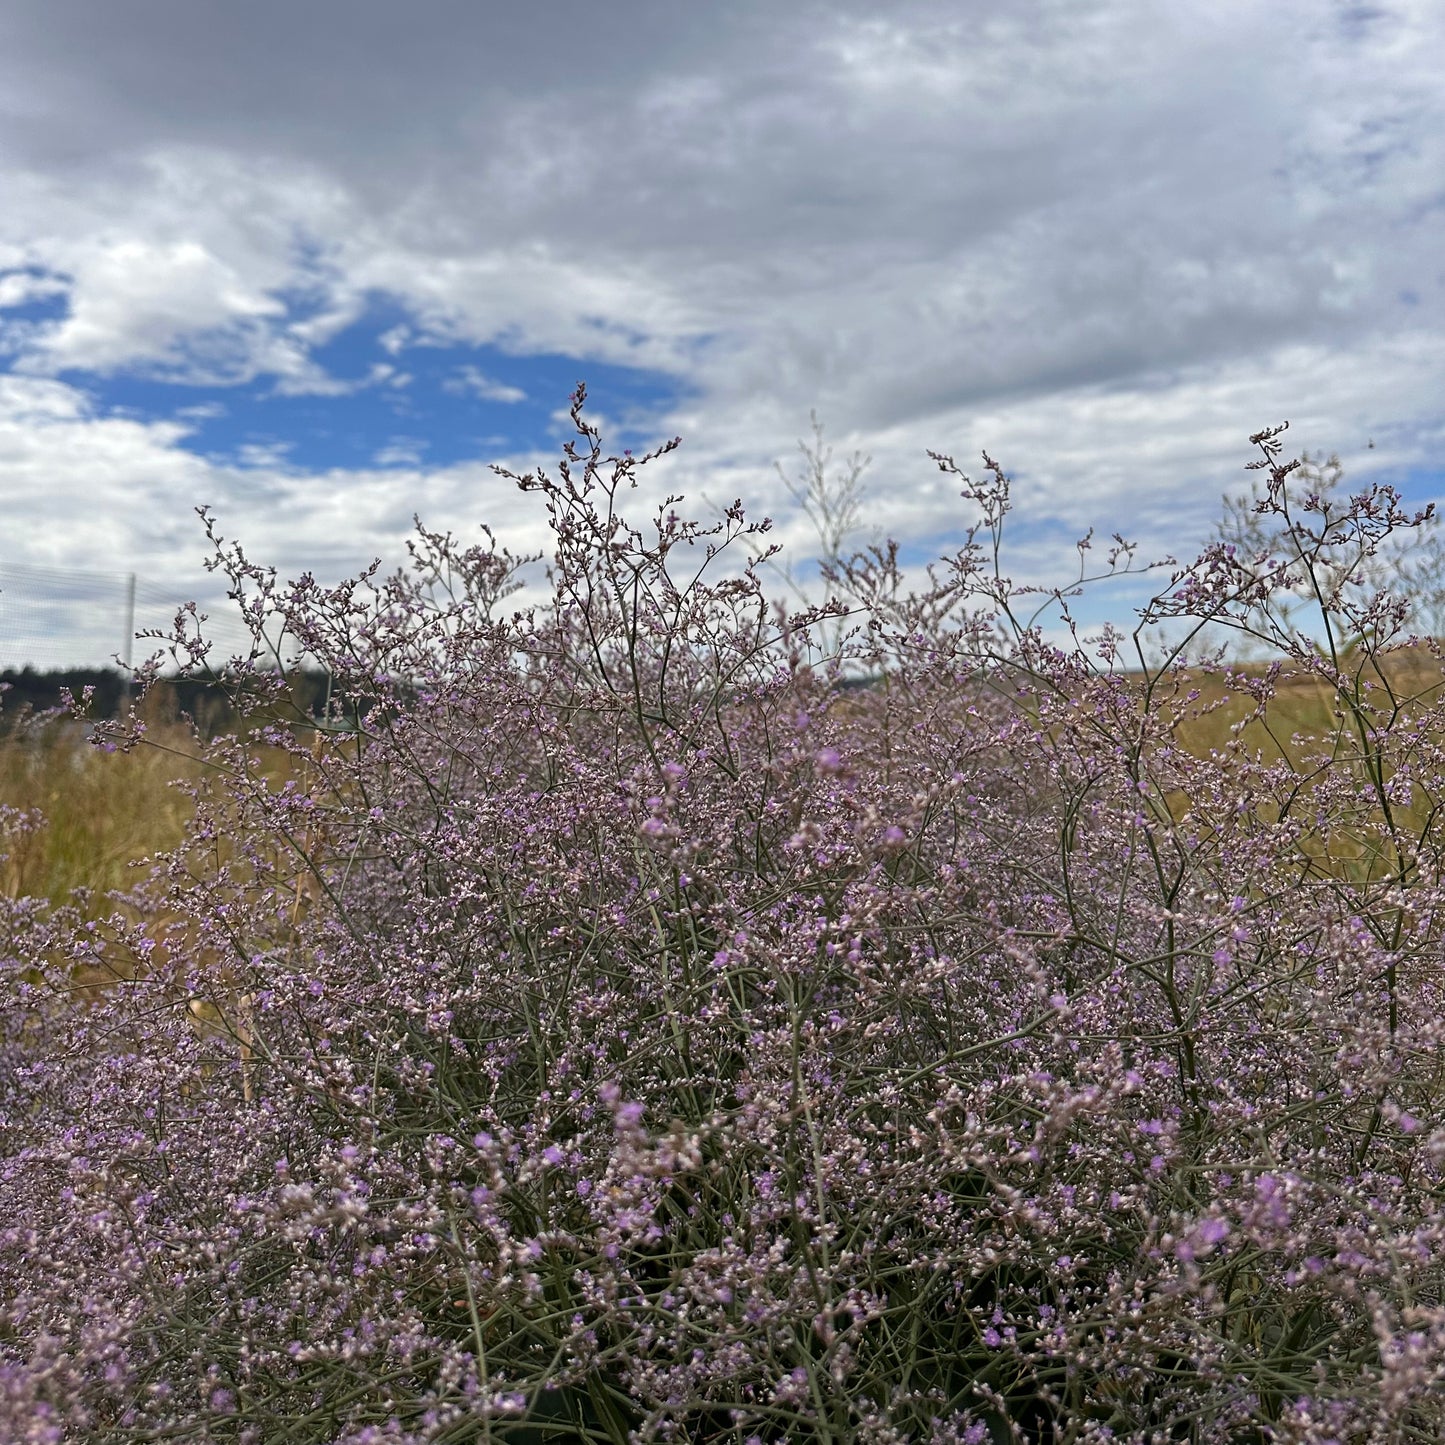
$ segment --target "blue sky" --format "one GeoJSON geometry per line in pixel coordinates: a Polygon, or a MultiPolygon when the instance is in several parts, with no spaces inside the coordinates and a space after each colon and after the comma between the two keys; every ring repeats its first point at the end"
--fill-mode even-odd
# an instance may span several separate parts
{"type": "Polygon", "coordinates": [[[769,515],[802,576],[816,545],[782,481],[816,410],[838,457],[869,454],[862,535],[898,537],[912,565],[948,546],[969,519],[925,450],[949,451],[970,469],[986,447],[1015,476],[1017,576],[1043,582],[1067,573],[1082,532],[1125,530],[1150,554],[1187,551],[1210,531],[1222,494],[1243,484],[1248,434],[1287,417],[1296,446],[1343,456],[1351,480],[1393,480],[1417,503],[1445,494],[1445,93],[1437,82],[1445,15],[1435,0],[1154,6],[1135,0],[1023,0],[1016,6],[849,0],[697,7],[648,0],[513,7],[358,0],[200,8],[183,0],[11,0],[0,21],[0,472],[0,662],[102,661],[115,651],[116,617],[97,599],[135,572],[155,626],[169,602],[198,598],[225,627],[194,507],[207,504],[257,560],[330,579],[403,556],[412,515],[466,537],[483,521],[518,551],[545,545],[541,516],[487,465],[525,469],[558,456],[569,392],[582,379],[612,449],[684,437],[652,486],[769,515]],[[75,572],[75,606],[40,597],[37,577],[75,572]]]}
{"type": "MultiPolygon", "coordinates": [[[[383,302],[331,339],[311,349],[310,358],[336,382],[336,392],[286,392],[269,376],[202,388],[182,376],[96,375],[77,370],[60,374],[89,392],[106,414],[150,420],[175,417],[192,429],[185,445],[215,463],[257,467],[282,466],[305,472],[340,468],[443,466],[515,452],[558,430],[553,414],[579,381],[579,360],[563,354],[513,354],[497,345],[410,344],[401,309],[383,302]]],[[[674,404],[682,389],[676,377],[609,364],[585,365],[590,396],[620,422],[615,432],[635,442],[643,435],[647,420],[674,404]]]]}

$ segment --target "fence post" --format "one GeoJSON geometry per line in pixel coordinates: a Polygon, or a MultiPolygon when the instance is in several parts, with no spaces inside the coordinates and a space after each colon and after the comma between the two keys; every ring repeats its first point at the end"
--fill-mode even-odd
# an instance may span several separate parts
{"type": "Polygon", "coordinates": [[[128,705],[131,695],[131,676],[132,652],[135,628],[136,574],[133,570],[128,574],[127,581],[125,613],[125,629],[121,656],[123,660],[123,700],[128,705]]]}

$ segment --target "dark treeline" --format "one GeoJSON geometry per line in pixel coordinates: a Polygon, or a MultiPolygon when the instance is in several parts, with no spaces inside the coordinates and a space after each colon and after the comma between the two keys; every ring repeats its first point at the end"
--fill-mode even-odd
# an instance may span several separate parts
{"type": "MultiPolygon", "coordinates": [[[[28,666],[19,670],[0,670],[0,732],[7,730],[20,718],[69,706],[71,698],[83,700],[86,688],[93,689],[88,703],[80,702],[80,715],[93,720],[114,719],[133,703],[134,692],[121,672],[107,668],[51,670],[40,672],[28,666]]],[[[225,679],[177,676],[157,679],[143,703],[146,715],[158,721],[189,719],[207,737],[233,730],[243,717],[236,705],[235,686],[225,679]]],[[[328,676],[322,671],[298,670],[287,678],[296,715],[320,718],[325,714],[328,700],[328,676]]]]}
{"type": "MultiPolygon", "coordinates": [[[[89,720],[112,720],[135,704],[137,690],[114,668],[84,668],[38,671],[28,666],[22,669],[0,669],[0,735],[10,732],[21,719],[70,707],[72,696],[76,701],[76,715],[89,720]],[[86,703],[85,689],[93,689],[86,703]]],[[[244,722],[278,716],[273,698],[267,705],[246,704],[245,695],[250,689],[227,677],[174,676],[157,678],[140,706],[147,721],[161,723],[188,720],[208,739],[237,730],[244,722]]],[[[328,674],[318,669],[298,669],[286,675],[289,699],[283,709],[284,720],[292,724],[331,717],[330,726],[345,726],[344,718],[365,717],[375,699],[334,695],[328,674]]],[[[877,677],[841,677],[837,684],[845,691],[871,687],[878,682],[877,677]]],[[[393,694],[402,699],[412,698],[412,690],[401,684],[393,694]]]]}

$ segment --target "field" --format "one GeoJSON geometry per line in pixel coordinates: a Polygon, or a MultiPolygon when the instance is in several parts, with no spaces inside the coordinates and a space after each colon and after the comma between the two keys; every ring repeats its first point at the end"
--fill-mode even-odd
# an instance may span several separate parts
{"type": "Polygon", "coordinates": [[[10,811],[10,837],[0,875],[5,893],[14,899],[32,895],[56,904],[69,903],[74,889],[88,890],[87,911],[107,907],[106,894],[133,886],[135,864],[180,845],[193,807],[182,786],[197,783],[202,770],[189,731],[177,725],[156,738],[156,748],[128,754],[107,754],[89,746],[81,727],[56,723],[29,739],[12,735],[0,739],[0,806],[10,811]],[[22,826],[17,813],[33,821],[22,826]]]}
{"type": "MultiPolygon", "coordinates": [[[[85,909],[93,915],[109,909],[107,894],[134,886],[137,868],[150,857],[179,847],[193,812],[192,791],[204,777],[203,748],[186,722],[173,719],[151,724],[147,746],[129,753],[103,751],[86,743],[86,729],[70,722],[50,726],[33,738],[0,735],[0,807],[35,818],[34,826],[15,830],[0,875],[3,892],[13,898],[35,896],[56,904],[71,902],[74,889],[86,890],[85,909]]],[[[1296,772],[1306,772],[1316,757],[1335,753],[1346,722],[1337,712],[1337,702],[1325,681],[1293,669],[1282,672],[1272,699],[1262,712],[1248,693],[1217,675],[1180,673],[1174,680],[1185,692],[1197,687],[1201,696],[1179,711],[1178,743],[1196,758],[1240,748],[1269,764],[1284,758],[1296,772]]],[[[1445,665],[1425,648],[1410,648],[1387,657],[1379,674],[1366,679],[1375,688],[1388,687],[1417,710],[1436,704],[1445,688],[1445,665]]],[[[266,754],[265,762],[280,779],[288,771],[280,754],[266,754]]],[[[1266,669],[1259,664],[1240,666],[1242,677],[1259,680],[1266,669]]],[[[1125,687],[1139,690],[1140,678],[1124,674],[1125,687]]]]}

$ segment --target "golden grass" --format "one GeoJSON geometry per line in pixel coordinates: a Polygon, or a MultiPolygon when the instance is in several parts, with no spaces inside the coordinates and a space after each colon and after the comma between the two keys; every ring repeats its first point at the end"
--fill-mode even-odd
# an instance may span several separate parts
{"type": "Polygon", "coordinates": [[[181,843],[193,804],[179,784],[201,777],[198,747],[187,728],[177,724],[151,729],[156,746],[139,748],[129,754],[103,752],[90,744],[76,723],[54,722],[35,732],[17,732],[0,738],[0,805],[40,815],[37,827],[9,835],[0,864],[0,890],[12,897],[37,896],[57,904],[70,902],[74,888],[94,889],[93,909],[104,912],[106,891],[132,886],[136,880],[133,866],[156,852],[172,849],[181,843]]]}
{"type": "MultiPolygon", "coordinates": [[[[1231,756],[1270,765],[1283,761],[1289,769],[1281,785],[1253,797],[1253,814],[1266,824],[1275,824],[1288,812],[1303,826],[1289,857],[1278,860],[1299,879],[1332,879],[1357,888],[1409,883],[1421,862],[1442,859],[1441,799],[1428,784],[1433,769],[1421,755],[1439,740],[1445,720],[1445,662],[1422,646],[1383,654],[1377,661],[1346,667],[1347,685],[1339,694],[1323,680],[1300,669],[1282,673],[1266,706],[1261,708],[1245,688],[1214,673],[1185,679],[1200,695],[1188,705],[1172,690],[1162,709],[1176,718],[1173,739],[1194,757],[1228,767],[1231,756]],[[1326,779],[1347,779],[1354,788],[1353,805],[1342,809],[1338,790],[1322,828],[1315,819],[1314,796],[1326,779]],[[1389,788],[1400,767],[1424,760],[1423,778],[1406,789],[1389,788]],[[1388,808],[1380,801],[1388,788],[1388,808]]],[[[1165,799],[1176,820],[1191,812],[1192,800],[1182,792],[1165,799]]],[[[1259,678],[1263,667],[1238,670],[1259,678]]]]}
{"type": "MultiPolygon", "coordinates": [[[[105,893],[133,885],[137,863],[181,845],[193,806],[182,785],[201,780],[201,747],[184,724],[158,719],[151,723],[148,743],[127,754],[102,752],[87,743],[75,723],[54,723],[36,733],[0,735],[0,805],[39,814],[43,821],[31,831],[7,829],[0,851],[0,893],[69,903],[76,888],[92,890],[90,912],[108,912],[105,893]]],[[[1201,759],[1239,749],[1268,763],[1284,758],[1299,771],[1311,770],[1325,756],[1348,766],[1360,747],[1335,697],[1320,679],[1296,672],[1283,675],[1262,718],[1248,693],[1216,674],[1185,675],[1156,693],[1156,706],[1178,719],[1173,736],[1186,750],[1201,759]],[[1192,686],[1201,694],[1187,705],[1183,699],[1192,686]]],[[[1445,664],[1422,647],[1391,652],[1361,674],[1371,708],[1389,707],[1392,693],[1407,717],[1439,704],[1445,693],[1445,664]]],[[[293,769],[276,758],[278,779],[293,769]]],[[[1240,669],[1257,677],[1262,667],[1240,669]]]]}
{"type": "MultiPolygon", "coordinates": [[[[0,808],[17,809],[37,819],[34,827],[0,824],[0,896],[45,898],[54,904],[73,903],[76,888],[92,891],[85,911],[94,916],[111,911],[105,894],[137,884],[137,867],[155,855],[173,851],[183,843],[195,809],[190,791],[214,768],[205,761],[206,746],[186,723],[176,720],[174,707],[147,719],[146,740],[128,753],[104,751],[90,743],[82,724],[65,720],[0,732],[0,808]]],[[[261,747],[253,750],[261,772],[277,785],[295,774],[294,763],[279,749],[261,747]]]]}
{"type": "MultiPolygon", "coordinates": [[[[1238,736],[1245,747],[1257,751],[1267,763],[1284,757],[1299,763],[1302,748],[1314,752],[1318,746],[1334,740],[1348,720],[1335,693],[1322,679],[1297,668],[1281,673],[1265,717],[1247,722],[1238,736]]],[[[1420,647],[1387,653],[1374,664],[1361,665],[1359,676],[1361,702],[1379,717],[1398,704],[1403,716],[1413,716],[1439,703],[1445,694],[1445,662],[1420,647]]],[[[1181,721],[1179,740],[1200,758],[1231,745],[1234,726],[1255,712],[1254,700],[1238,685],[1232,686],[1219,675],[1185,675],[1182,679],[1201,691],[1191,716],[1181,721]]],[[[1264,674],[1263,665],[1235,669],[1256,679],[1264,674]]]]}
{"type": "MultiPolygon", "coordinates": [[[[171,946],[195,943],[195,924],[175,915],[159,895],[136,906],[121,904],[119,931],[108,921],[118,910],[112,890],[127,891],[143,880],[139,872],[153,856],[182,848],[195,808],[189,787],[204,782],[205,747],[185,724],[149,721],[146,742],[128,753],[106,752],[89,743],[80,724],[58,721],[33,730],[19,729],[0,736],[0,805],[30,815],[22,826],[0,824],[0,895],[47,899],[52,905],[79,904],[83,915],[100,923],[94,938],[103,962],[60,961],[70,995],[78,1001],[164,961],[171,946]],[[143,956],[135,950],[135,925],[152,949],[143,956]]],[[[220,968],[215,994],[188,1000],[193,1022],[204,1034],[221,1035],[238,1049],[243,1097],[251,1100],[255,1062],[249,997],[240,985],[225,986],[226,969],[220,968]]],[[[271,786],[295,775],[295,761],[277,749],[260,748],[255,759],[271,786]]],[[[291,916],[292,927],[315,893],[309,875],[298,867],[291,916]]],[[[309,851],[319,850],[319,839],[307,835],[302,841],[309,851]]],[[[215,846],[229,856],[225,839],[215,846]]]]}

